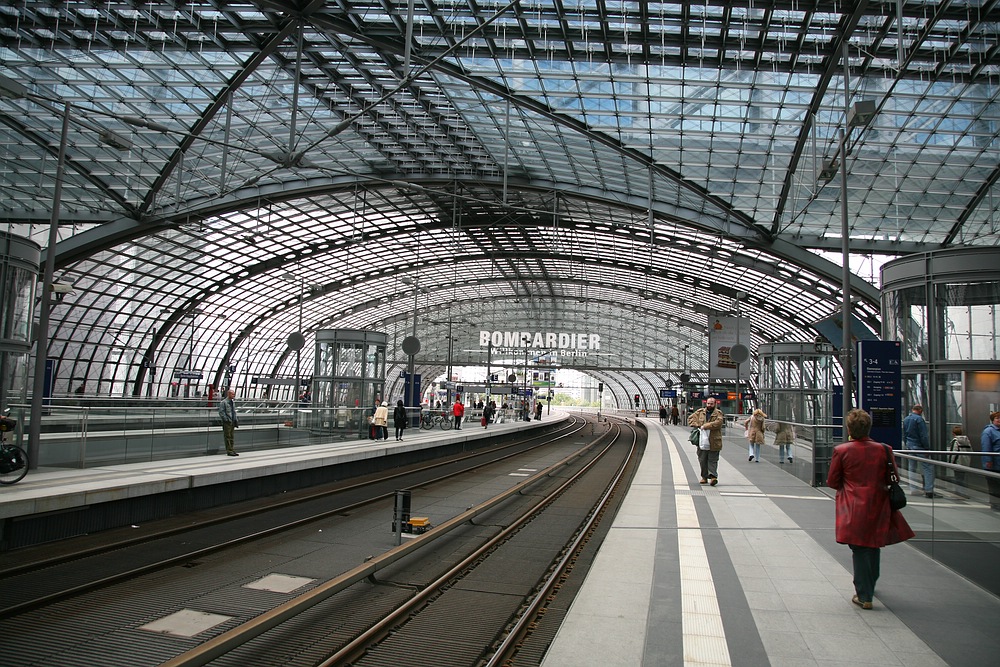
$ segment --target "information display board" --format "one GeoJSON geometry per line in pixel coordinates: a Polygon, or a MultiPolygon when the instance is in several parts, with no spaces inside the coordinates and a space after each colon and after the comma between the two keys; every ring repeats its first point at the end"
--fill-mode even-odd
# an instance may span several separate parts
{"type": "Polygon", "coordinates": [[[859,407],[872,415],[872,425],[871,436],[874,440],[888,444],[895,449],[901,448],[902,427],[901,344],[895,341],[861,340],[857,344],[857,368],[859,407]]]}

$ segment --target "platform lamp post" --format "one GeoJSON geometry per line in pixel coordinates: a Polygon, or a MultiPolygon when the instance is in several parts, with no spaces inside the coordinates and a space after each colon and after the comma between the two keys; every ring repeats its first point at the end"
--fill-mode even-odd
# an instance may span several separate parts
{"type": "Polygon", "coordinates": [[[286,273],[281,276],[283,280],[299,285],[298,306],[298,320],[297,331],[289,335],[287,341],[287,346],[296,352],[296,365],[294,399],[297,403],[301,389],[301,351],[305,344],[305,338],[303,332],[303,305],[305,286],[305,281],[303,277],[295,275],[291,273],[286,273]]]}
{"type": "MultiPolygon", "coordinates": [[[[852,372],[851,300],[850,246],[848,211],[848,189],[847,146],[852,130],[867,128],[874,116],[877,108],[874,100],[860,100],[846,109],[846,131],[842,126],[839,130],[839,141],[837,156],[825,165],[819,175],[820,179],[828,183],[840,172],[841,223],[842,245],[842,334],[841,357],[843,375],[842,420],[846,425],[846,417],[852,406],[853,383],[852,372]]],[[[847,48],[845,43],[843,58],[846,82],[848,73],[847,48]]]]}
{"type": "Polygon", "coordinates": [[[405,284],[413,286],[414,295],[412,328],[411,335],[402,340],[401,349],[408,357],[408,378],[407,393],[405,401],[408,407],[417,407],[415,417],[411,414],[412,426],[419,426],[420,415],[418,398],[415,394],[415,356],[420,350],[420,342],[416,335],[417,321],[418,314],[419,276],[412,278],[408,276],[401,276],[400,281],[405,284]]]}

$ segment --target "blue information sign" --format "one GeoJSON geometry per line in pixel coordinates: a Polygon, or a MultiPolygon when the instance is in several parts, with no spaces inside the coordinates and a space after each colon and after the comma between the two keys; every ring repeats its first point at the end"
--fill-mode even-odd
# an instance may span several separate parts
{"type": "Polygon", "coordinates": [[[901,344],[896,341],[859,340],[857,346],[857,362],[858,394],[860,408],[868,412],[872,418],[871,438],[877,441],[887,443],[895,449],[901,448],[902,401],[901,390],[901,344]]]}

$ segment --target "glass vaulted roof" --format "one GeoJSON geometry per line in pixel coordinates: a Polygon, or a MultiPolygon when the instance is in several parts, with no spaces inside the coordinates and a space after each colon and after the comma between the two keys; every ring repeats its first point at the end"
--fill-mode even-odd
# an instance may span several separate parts
{"type": "Polygon", "coordinates": [[[602,356],[568,363],[599,377],[613,369],[664,379],[707,365],[705,330],[708,314],[740,311],[752,320],[753,345],[780,340],[814,340],[813,324],[840,309],[842,226],[849,228],[855,315],[878,331],[877,268],[888,257],[949,246],[998,244],[999,9],[996,2],[627,2],[195,2],[23,1],[0,8],[0,225],[47,247],[61,148],[66,152],[57,217],[56,280],[74,287],[53,306],[49,356],[60,360],[62,381],[97,380],[102,394],[144,394],[148,366],[202,368],[217,385],[229,364],[245,375],[294,373],[295,356],[285,345],[290,332],[303,331],[309,352],[317,328],[370,328],[389,333],[392,361],[402,363],[397,343],[417,326],[423,373],[443,371],[450,327],[455,365],[483,363],[474,342],[479,330],[590,331],[602,336],[602,356]],[[867,127],[850,127],[847,108],[869,101],[876,112],[867,127]],[[832,161],[847,174],[845,209],[840,178],[822,178],[832,161]],[[847,161],[840,165],[841,130],[847,161]]]}

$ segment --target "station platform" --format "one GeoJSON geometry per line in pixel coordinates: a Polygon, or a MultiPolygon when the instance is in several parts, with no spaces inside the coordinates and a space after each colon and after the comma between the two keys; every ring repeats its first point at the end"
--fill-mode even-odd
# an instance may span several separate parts
{"type": "Polygon", "coordinates": [[[236,445],[240,456],[214,455],[91,467],[79,469],[55,468],[33,470],[18,484],[0,487],[0,535],[7,550],[170,516],[176,512],[246,500],[331,480],[331,469],[370,472],[382,465],[394,465],[376,459],[406,463],[430,456],[425,450],[453,451],[476,447],[477,441],[511,435],[564,421],[569,415],[555,410],[541,420],[494,423],[487,429],[470,420],[459,430],[407,429],[403,440],[396,442],[390,426],[390,440],[340,440],[329,443],[270,449],[240,450],[239,432],[236,445]]]}
{"type": "MultiPolygon", "coordinates": [[[[648,427],[649,441],[639,470],[579,594],[570,607],[544,659],[543,667],[565,667],[594,664],[626,667],[680,665],[811,666],[864,665],[953,666],[998,664],[1000,653],[1000,599],[907,543],[883,548],[874,609],[865,611],[850,602],[853,592],[850,548],[835,542],[833,491],[809,486],[771,462],[747,462],[746,440],[736,435],[725,437],[717,487],[699,485],[696,450],[687,443],[688,427],[661,426],[656,419],[638,419],[648,427]]],[[[903,512],[922,540],[927,538],[929,513],[947,513],[950,502],[912,498],[903,512]]],[[[1000,518],[987,507],[961,507],[970,520],[1000,522],[1000,518]]],[[[996,558],[982,561],[984,566],[999,567],[996,558]]]]}

